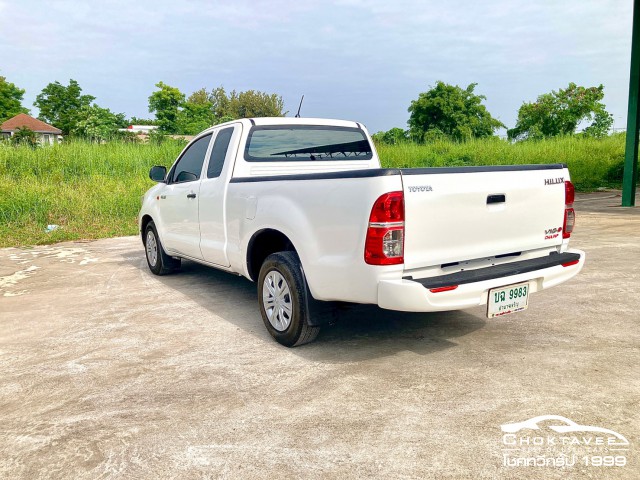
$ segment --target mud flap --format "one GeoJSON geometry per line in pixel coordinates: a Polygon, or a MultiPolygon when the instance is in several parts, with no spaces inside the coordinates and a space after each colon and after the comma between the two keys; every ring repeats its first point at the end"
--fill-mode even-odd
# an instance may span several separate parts
{"type": "Polygon", "coordinates": [[[321,326],[334,323],[337,319],[337,310],[332,302],[319,301],[313,298],[313,297],[308,286],[302,265],[300,263],[300,268],[306,292],[305,296],[306,300],[307,322],[308,326],[321,326]]]}

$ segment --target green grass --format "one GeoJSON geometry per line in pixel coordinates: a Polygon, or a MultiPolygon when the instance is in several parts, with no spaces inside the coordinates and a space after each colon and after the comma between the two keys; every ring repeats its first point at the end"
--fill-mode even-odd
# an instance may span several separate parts
{"type": "Polygon", "coordinates": [[[52,147],[32,149],[28,147],[0,147],[0,247],[51,243],[66,240],[99,238],[135,234],[137,230],[136,218],[143,193],[154,183],[147,177],[151,165],[170,165],[184,145],[177,142],[166,142],[160,145],[123,143],[93,144],[81,142],[71,142],[52,147]],[[59,229],[47,234],[45,227],[51,224],[61,225],[59,229]]]}
{"type": "Polygon", "coordinates": [[[384,166],[404,168],[477,165],[499,165],[565,163],[569,166],[572,181],[579,191],[588,191],[603,187],[617,187],[621,186],[624,159],[625,137],[619,134],[601,139],[575,137],[566,137],[534,142],[522,142],[513,144],[501,139],[488,139],[457,143],[442,141],[425,145],[407,144],[391,146],[381,145],[377,147],[384,166]]]}
{"type": "MultiPolygon", "coordinates": [[[[71,142],[46,148],[13,147],[0,144],[0,247],[53,243],[64,240],[91,239],[138,233],[136,219],[142,195],[154,183],[147,177],[151,165],[170,165],[183,147],[182,143],[169,141],[160,145],[121,143],[93,144],[81,142],[71,142]],[[59,229],[47,234],[45,227],[50,224],[61,225],[59,229]]],[[[439,142],[427,145],[377,146],[384,167],[405,167],[555,163],[568,163],[572,179],[581,191],[620,186],[624,152],[624,135],[616,135],[601,140],[573,137],[515,144],[493,139],[463,143],[439,142]]]]}

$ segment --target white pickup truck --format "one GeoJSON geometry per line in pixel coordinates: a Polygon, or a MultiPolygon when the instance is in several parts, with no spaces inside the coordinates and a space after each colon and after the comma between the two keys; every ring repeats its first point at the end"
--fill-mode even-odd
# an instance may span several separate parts
{"type": "Polygon", "coordinates": [[[138,222],[150,270],[159,276],[178,269],[183,258],[247,277],[258,284],[258,303],[266,328],[281,345],[294,346],[313,341],[326,318],[326,301],[371,304],[396,311],[427,312],[462,309],[487,304],[487,316],[494,317],[527,309],[530,294],[559,284],[575,276],[584,267],[585,252],[567,248],[576,217],[573,209],[574,191],[565,164],[440,168],[382,169],[369,133],[360,123],[339,120],[287,118],[257,118],[233,121],[207,129],[190,142],[167,173],[165,167],[152,167],[149,178],[159,183],[145,194],[138,222]]]}

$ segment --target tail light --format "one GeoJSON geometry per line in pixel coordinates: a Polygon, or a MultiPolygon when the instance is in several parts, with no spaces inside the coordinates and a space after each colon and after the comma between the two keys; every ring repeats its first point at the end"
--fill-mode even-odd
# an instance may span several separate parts
{"type": "Polygon", "coordinates": [[[369,220],[365,245],[364,257],[367,264],[376,265],[394,265],[404,263],[404,222],[405,218],[404,205],[404,196],[402,190],[383,194],[377,199],[372,208],[369,220]]]}
{"type": "Polygon", "coordinates": [[[563,230],[563,238],[570,238],[572,232],[575,224],[575,210],[573,209],[573,205],[575,197],[575,189],[573,184],[569,181],[565,181],[565,208],[563,230]]]}

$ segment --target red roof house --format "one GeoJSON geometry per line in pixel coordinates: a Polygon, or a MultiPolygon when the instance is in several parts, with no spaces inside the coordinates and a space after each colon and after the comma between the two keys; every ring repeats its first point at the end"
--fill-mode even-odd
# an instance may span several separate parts
{"type": "Polygon", "coordinates": [[[1,138],[10,138],[18,128],[27,128],[35,132],[39,142],[46,145],[56,143],[62,139],[62,131],[59,129],[44,122],[23,113],[21,113],[7,120],[0,125],[0,134],[1,138]]]}

